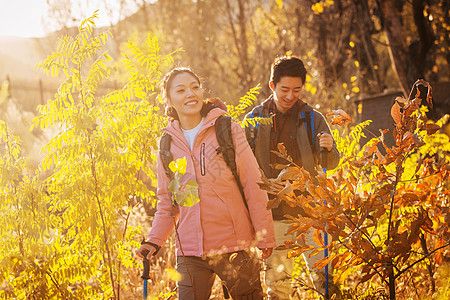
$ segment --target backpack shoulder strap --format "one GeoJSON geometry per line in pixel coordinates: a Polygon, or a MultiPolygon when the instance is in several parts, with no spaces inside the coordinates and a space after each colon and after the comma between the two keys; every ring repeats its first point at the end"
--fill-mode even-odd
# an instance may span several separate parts
{"type": "MultiPolygon", "coordinates": [[[[245,206],[249,208],[245,199],[243,188],[238,176],[235,158],[235,151],[233,143],[232,133],[231,128],[231,117],[227,116],[221,116],[216,120],[215,127],[215,131],[219,146],[217,150],[218,153],[222,153],[224,159],[227,165],[232,172],[244,201],[245,206]]],[[[168,133],[163,133],[160,140],[160,146],[159,150],[162,162],[165,172],[169,179],[173,179],[173,172],[170,170],[169,165],[173,160],[173,156],[170,151],[171,137],[168,133]]]]}
{"type": "Polygon", "coordinates": [[[233,142],[231,128],[231,117],[227,116],[221,116],[216,120],[215,127],[216,137],[218,141],[220,147],[217,151],[222,154],[226,163],[233,173],[233,175],[236,171],[235,152],[233,142]]]}
{"type": "Polygon", "coordinates": [[[238,186],[246,206],[248,209],[247,203],[245,199],[243,188],[238,176],[236,163],[235,156],[235,149],[233,143],[232,133],[231,128],[231,117],[222,115],[216,120],[215,127],[216,137],[220,146],[217,150],[218,153],[222,153],[224,159],[228,167],[230,168],[238,186]]]}
{"type": "Polygon", "coordinates": [[[164,132],[160,140],[160,146],[159,150],[162,163],[166,174],[170,180],[173,176],[173,172],[170,170],[169,165],[173,160],[173,156],[171,152],[170,151],[171,137],[168,133],[164,132]]]}
{"type": "MultiPolygon", "coordinates": [[[[254,153],[255,151],[257,134],[259,127],[259,123],[257,122],[254,127],[252,124],[247,125],[249,126],[249,136],[248,141],[251,148],[254,153]]],[[[249,117],[252,119],[256,117],[257,117],[261,118],[262,114],[261,111],[258,113],[254,111],[253,110],[249,117]]]]}
{"type": "Polygon", "coordinates": [[[314,121],[314,113],[311,111],[305,111],[307,112],[302,111],[301,113],[301,117],[300,122],[304,122],[307,129],[308,137],[311,147],[313,146],[315,142],[314,121]]]}
{"type": "MultiPolygon", "coordinates": [[[[248,123],[249,131],[248,141],[253,153],[255,153],[256,143],[257,136],[260,124],[259,121],[254,123],[256,123],[254,126],[252,123],[248,123]]],[[[262,118],[262,114],[264,109],[265,108],[261,105],[254,108],[250,114],[248,118],[251,119],[258,118],[262,118]]]]}

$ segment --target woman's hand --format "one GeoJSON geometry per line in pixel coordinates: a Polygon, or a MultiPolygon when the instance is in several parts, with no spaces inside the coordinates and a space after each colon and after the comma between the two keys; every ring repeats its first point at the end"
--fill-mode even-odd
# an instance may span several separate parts
{"type": "Polygon", "coordinates": [[[266,259],[270,257],[272,253],[273,249],[274,248],[259,248],[262,252],[261,257],[262,259],[266,259]]]}
{"type": "Polygon", "coordinates": [[[144,258],[144,257],[143,253],[145,249],[146,251],[147,249],[148,253],[145,258],[148,260],[150,260],[152,256],[155,252],[157,249],[151,245],[147,244],[142,244],[140,248],[138,249],[137,254],[140,258],[144,258]]]}

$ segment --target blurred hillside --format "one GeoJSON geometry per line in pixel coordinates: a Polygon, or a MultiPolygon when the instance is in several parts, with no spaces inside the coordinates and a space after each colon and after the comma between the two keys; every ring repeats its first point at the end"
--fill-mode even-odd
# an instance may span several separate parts
{"type": "Polygon", "coordinates": [[[16,78],[29,79],[38,78],[43,76],[37,71],[32,71],[37,62],[42,59],[47,55],[41,47],[39,39],[31,38],[23,38],[4,36],[0,36],[0,78],[5,79],[7,75],[12,79],[16,78]]]}
{"type": "Polygon", "coordinates": [[[36,168],[42,157],[40,153],[41,148],[52,136],[51,129],[44,132],[38,129],[30,131],[33,119],[36,114],[37,105],[42,104],[45,99],[49,99],[54,93],[58,84],[57,80],[46,76],[41,72],[33,69],[37,63],[45,58],[49,53],[45,46],[47,44],[45,39],[31,38],[24,38],[5,36],[0,36],[0,84],[2,88],[2,93],[0,96],[0,119],[5,120],[13,133],[21,138],[23,147],[24,155],[28,159],[27,164],[32,169],[36,168]]]}
{"type": "Polygon", "coordinates": [[[5,79],[7,75],[11,78],[27,78],[31,79],[39,76],[39,72],[35,71],[32,71],[38,60],[42,59],[46,55],[39,52],[40,48],[38,39],[11,37],[0,36],[0,78],[5,79]]]}
{"type": "Polygon", "coordinates": [[[24,38],[0,36],[0,82],[8,84],[9,94],[9,98],[16,103],[19,108],[26,111],[35,112],[37,105],[43,103],[44,99],[46,100],[53,95],[58,84],[58,80],[47,76],[40,71],[34,69],[37,63],[43,60],[51,51],[48,39],[44,38],[24,38]]]}

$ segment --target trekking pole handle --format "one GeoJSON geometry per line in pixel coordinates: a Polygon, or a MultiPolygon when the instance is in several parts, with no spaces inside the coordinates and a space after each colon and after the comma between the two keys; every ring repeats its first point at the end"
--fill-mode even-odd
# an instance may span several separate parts
{"type": "Polygon", "coordinates": [[[143,261],[143,273],[141,277],[142,279],[146,280],[150,279],[149,272],[150,267],[149,260],[148,261],[147,256],[150,251],[146,249],[142,251],[142,255],[144,256],[143,261]]]}

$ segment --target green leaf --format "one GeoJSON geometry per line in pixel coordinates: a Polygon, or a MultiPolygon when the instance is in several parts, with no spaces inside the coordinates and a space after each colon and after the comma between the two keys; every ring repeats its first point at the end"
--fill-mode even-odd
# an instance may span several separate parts
{"type": "Polygon", "coordinates": [[[168,189],[171,193],[175,195],[179,192],[180,184],[178,176],[174,176],[174,177],[170,182],[168,186],[168,189]]]}
{"type": "Polygon", "coordinates": [[[200,201],[198,194],[198,184],[194,181],[189,181],[186,185],[184,190],[183,191],[176,194],[176,201],[180,206],[189,207],[193,206],[194,205],[200,201]]]}

